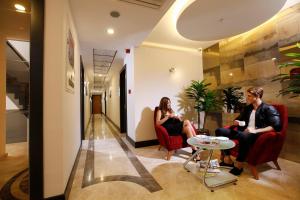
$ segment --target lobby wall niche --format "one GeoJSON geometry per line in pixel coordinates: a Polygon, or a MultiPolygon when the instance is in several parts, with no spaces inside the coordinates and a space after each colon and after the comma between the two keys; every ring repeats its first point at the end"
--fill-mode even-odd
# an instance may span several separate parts
{"type": "Polygon", "coordinates": [[[299,148],[300,142],[300,97],[292,98],[278,95],[280,89],[286,86],[278,81],[272,81],[277,74],[282,73],[289,73],[291,68],[279,69],[278,65],[283,62],[287,62],[289,58],[284,55],[289,52],[299,52],[295,45],[298,42],[300,42],[300,4],[295,5],[282,11],[265,23],[245,33],[229,38],[223,39],[216,44],[203,50],[203,61],[204,79],[212,83],[212,89],[222,89],[229,86],[241,86],[243,91],[252,86],[259,86],[263,87],[265,92],[263,98],[266,103],[279,103],[284,104],[288,107],[289,115],[289,127],[286,142],[281,154],[281,157],[294,161],[300,162],[300,152],[299,148]]]}

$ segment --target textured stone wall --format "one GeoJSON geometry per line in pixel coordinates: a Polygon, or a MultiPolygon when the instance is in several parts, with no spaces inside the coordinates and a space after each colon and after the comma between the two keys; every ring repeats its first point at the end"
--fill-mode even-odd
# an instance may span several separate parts
{"type": "MultiPolygon", "coordinates": [[[[281,72],[288,73],[290,69],[279,69],[278,64],[288,61],[289,58],[283,55],[289,52],[300,52],[295,46],[296,42],[300,42],[300,3],[294,6],[282,11],[267,22],[254,29],[243,34],[222,40],[218,43],[208,48],[203,51],[203,59],[204,77],[207,81],[212,83],[211,89],[221,89],[230,86],[241,86],[243,91],[252,86],[260,86],[264,88],[265,93],[263,99],[269,103],[282,103],[287,105],[289,113],[289,126],[287,139],[281,155],[283,157],[295,161],[300,162],[300,150],[298,150],[300,145],[300,97],[296,98],[291,98],[278,96],[278,91],[284,87],[284,83],[276,82],[272,82],[273,77],[281,72]]],[[[209,129],[214,129],[214,126],[210,126],[209,129]]],[[[210,121],[208,124],[212,124],[210,121]]]]}

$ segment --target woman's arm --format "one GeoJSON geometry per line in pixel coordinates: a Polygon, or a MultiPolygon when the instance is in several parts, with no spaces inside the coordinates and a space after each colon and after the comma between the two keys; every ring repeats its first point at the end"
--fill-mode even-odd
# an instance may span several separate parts
{"type": "Polygon", "coordinates": [[[157,112],[156,121],[156,125],[161,125],[169,119],[169,116],[168,115],[166,116],[162,119],[161,118],[162,113],[161,110],[158,110],[157,112]]]}

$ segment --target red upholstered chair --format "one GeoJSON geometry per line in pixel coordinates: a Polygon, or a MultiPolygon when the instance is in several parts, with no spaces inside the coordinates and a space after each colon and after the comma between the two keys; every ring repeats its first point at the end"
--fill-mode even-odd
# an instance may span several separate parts
{"type": "MultiPolygon", "coordinates": [[[[247,161],[250,169],[255,179],[259,179],[258,173],[256,167],[257,165],[272,161],[274,163],[278,170],[281,170],[277,160],[285,140],[288,123],[288,114],[286,106],[277,104],[271,104],[276,108],[280,114],[280,117],[282,126],[282,130],[279,132],[272,131],[261,134],[257,139],[253,146],[251,147],[247,157],[247,161]]],[[[237,144],[236,148],[231,150],[231,155],[236,157],[238,152],[237,153],[238,147],[238,140],[233,140],[237,144]]]]}
{"type": "Polygon", "coordinates": [[[181,136],[170,136],[165,128],[161,125],[156,125],[156,120],[157,112],[159,109],[160,108],[156,107],[154,113],[154,125],[156,133],[160,145],[159,148],[160,151],[161,147],[165,147],[168,151],[167,156],[167,160],[171,160],[170,159],[174,152],[176,150],[187,146],[186,138],[184,138],[181,136]]]}

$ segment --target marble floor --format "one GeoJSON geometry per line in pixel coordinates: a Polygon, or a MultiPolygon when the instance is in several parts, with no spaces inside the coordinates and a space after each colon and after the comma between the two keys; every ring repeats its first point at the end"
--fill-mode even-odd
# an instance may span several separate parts
{"type": "MultiPolygon", "coordinates": [[[[244,173],[238,179],[237,185],[228,185],[213,192],[207,189],[195,175],[187,171],[183,168],[183,164],[190,154],[191,150],[187,148],[179,150],[169,161],[165,160],[166,151],[162,150],[158,152],[158,146],[153,146],[134,149],[127,141],[124,136],[118,132],[110,122],[101,115],[95,115],[88,128],[86,134],[86,138],[83,142],[81,153],[75,176],[70,194],[69,199],[73,200],[86,199],[103,199],[107,200],[112,199],[116,200],[120,199],[124,200],[169,199],[180,200],[187,199],[191,200],[196,199],[226,199],[230,200],[239,199],[281,199],[300,199],[300,164],[279,158],[279,163],[282,169],[281,171],[275,169],[272,164],[267,164],[260,167],[260,180],[254,180],[246,166],[244,173]]],[[[215,152],[213,157],[218,157],[219,152],[215,152]]]]}
{"type": "Polygon", "coordinates": [[[0,199],[3,200],[10,199],[8,200],[21,199],[29,199],[28,194],[28,146],[27,142],[23,142],[19,143],[12,143],[6,145],[6,151],[8,154],[8,156],[0,161],[0,199]]]}

